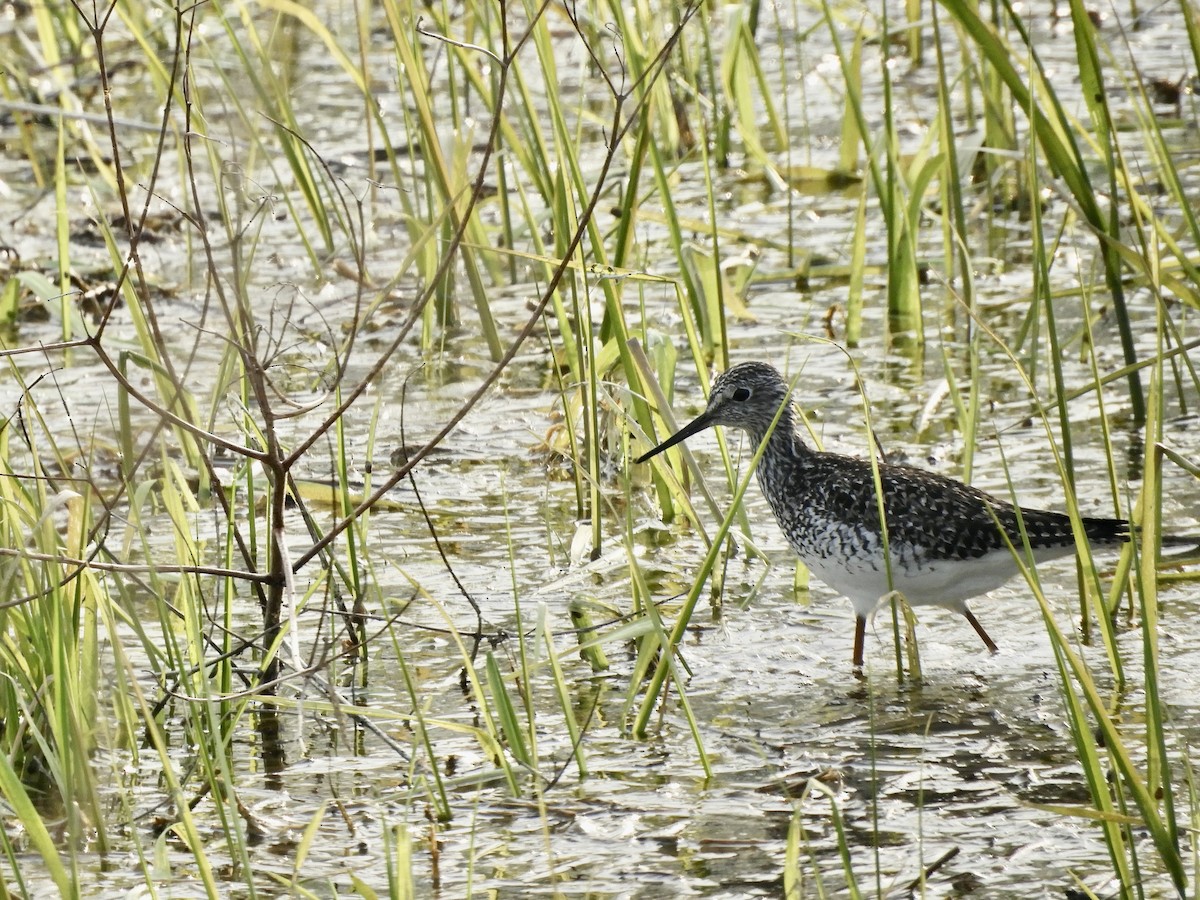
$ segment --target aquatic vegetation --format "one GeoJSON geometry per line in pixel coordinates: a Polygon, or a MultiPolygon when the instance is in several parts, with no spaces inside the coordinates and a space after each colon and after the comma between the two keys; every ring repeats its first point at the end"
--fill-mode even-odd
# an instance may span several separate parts
{"type": "Polygon", "coordinates": [[[1197,807],[1191,763],[1195,567],[1159,558],[1158,535],[1196,525],[1197,186],[1189,146],[1200,33],[1190,5],[1090,16],[1084,7],[888,4],[311,4],[269,0],[255,4],[11,4],[1,34],[0,352],[6,368],[0,450],[0,790],[6,891],[23,895],[199,885],[205,893],[621,893],[626,878],[778,896],[873,895],[935,883],[1132,895],[1193,890],[1197,807]],[[1007,628],[997,659],[978,656],[954,623],[896,606],[866,637],[893,641],[858,682],[844,672],[843,613],[794,563],[747,484],[757,448],[726,443],[701,467],[675,456],[651,471],[630,464],[731,363],[764,358],[797,379],[812,437],[858,455],[899,454],[1025,504],[1133,520],[1139,538],[1109,571],[1082,554],[1076,569],[1024,567],[1025,583],[993,597],[1007,628]]]}

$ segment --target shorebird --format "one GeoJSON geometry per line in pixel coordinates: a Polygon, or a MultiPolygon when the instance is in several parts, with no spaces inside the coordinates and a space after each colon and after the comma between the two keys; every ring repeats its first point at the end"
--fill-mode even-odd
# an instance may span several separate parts
{"type": "MultiPolygon", "coordinates": [[[[900,591],[911,606],[939,606],[962,614],[992,653],[998,647],[969,608],[968,600],[1002,585],[1021,570],[1012,550],[1028,545],[1036,562],[1071,555],[1076,546],[1069,517],[1063,513],[1021,508],[951,478],[909,466],[878,462],[890,563],[890,583],[871,461],[812,449],[801,438],[787,383],[773,366],[759,362],[737,364],[715,380],[705,411],[675,434],[636,460],[643,462],[713,425],[742,429],[756,448],[766,441],[755,475],[789,544],[816,577],[850,599],[856,616],[852,665],[861,670],[867,619],[893,590],[900,591]]],[[[1131,539],[1128,521],[1116,518],[1084,517],[1080,520],[1086,537],[1096,547],[1115,547],[1131,539]]],[[[1169,537],[1164,543],[1185,544],[1197,541],[1193,538],[1169,537]]]]}

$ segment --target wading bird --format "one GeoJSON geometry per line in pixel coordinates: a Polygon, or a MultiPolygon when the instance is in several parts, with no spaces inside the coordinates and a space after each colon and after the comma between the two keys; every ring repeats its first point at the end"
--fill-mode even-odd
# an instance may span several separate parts
{"type": "MultiPolygon", "coordinates": [[[[853,667],[862,668],[866,620],[892,590],[900,591],[911,606],[933,605],[962,614],[992,653],[998,647],[968,607],[968,600],[1002,585],[1021,570],[1011,548],[1023,549],[1026,537],[1035,560],[1043,561],[1072,554],[1076,546],[1069,517],[1062,513],[1021,508],[946,476],[909,466],[878,463],[890,565],[885,561],[875,477],[870,460],[812,450],[800,436],[788,386],[776,368],[758,361],[738,364],[716,378],[705,412],[636,461],[643,462],[711,426],[720,425],[745,431],[756,448],[767,440],[755,474],[789,544],[815,576],[850,599],[856,616],[853,667]]],[[[1080,521],[1088,540],[1097,548],[1118,546],[1131,538],[1127,520],[1084,516],[1080,521]]],[[[1164,536],[1164,544],[1200,544],[1200,537],[1164,536]]]]}

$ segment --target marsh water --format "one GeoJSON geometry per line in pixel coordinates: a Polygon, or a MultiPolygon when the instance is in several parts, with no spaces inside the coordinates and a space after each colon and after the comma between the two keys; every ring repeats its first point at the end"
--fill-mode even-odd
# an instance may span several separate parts
{"type": "MultiPolygon", "coordinates": [[[[722,590],[694,616],[681,652],[690,674],[683,686],[700,734],[692,735],[673,689],[643,737],[630,734],[627,695],[637,652],[624,640],[605,645],[610,667],[598,672],[577,654],[570,606],[591,603],[595,622],[629,610],[635,559],[669,624],[706,551],[683,517],[664,526],[645,470],[614,456],[602,487],[612,506],[599,559],[584,561],[571,551],[582,523],[570,464],[552,449],[563,418],[551,371],[550,337],[542,333],[413,477],[442,545],[437,547],[406,483],[371,517],[369,614],[392,622],[373,644],[368,673],[347,677],[344,696],[379,713],[380,734],[329,707],[321,689],[295,681],[278,711],[244,715],[234,736],[239,796],[263,830],[248,847],[262,893],[353,894],[360,884],[384,892],[398,852],[421,897],[781,897],[790,829],[800,849],[805,896],[846,896],[848,879],[869,895],[1018,897],[1110,894],[1108,850],[1093,821],[1042,611],[1020,578],[973,605],[1001,651],[990,656],[962,618],[934,609],[919,613],[920,680],[897,680],[889,610],[881,610],[868,634],[865,678],[850,671],[853,622],[849,604],[818,583],[797,587],[796,564],[755,485],[744,501],[758,555],[739,551],[723,563],[722,590]],[[472,632],[475,614],[448,574],[441,552],[482,612],[487,651],[511,674],[523,654],[536,661],[530,691],[542,770],[521,774],[514,792],[476,736],[482,711],[462,684],[463,652],[451,631],[472,632]],[[553,633],[588,771],[579,773],[540,635],[553,633]],[[427,767],[437,767],[448,785],[449,821],[435,817],[427,767]],[[410,678],[429,729],[429,745],[416,733],[410,678]],[[308,828],[303,866],[293,863],[308,828]]],[[[863,456],[868,448],[861,403],[869,397],[874,432],[889,457],[960,477],[964,448],[945,380],[968,356],[967,318],[951,287],[933,281],[923,289],[923,342],[890,329],[882,305],[887,263],[882,236],[869,244],[863,339],[846,352],[810,337],[838,338],[848,285],[834,276],[802,282],[793,277],[792,252],[834,262],[845,259],[862,188],[796,193],[771,189],[736,168],[718,171],[719,219],[744,237],[721,248],[731,259],[755,250],[757,279],[745,294],[748,316],[728,321],[729,360],[764,359],[799,377],[797,397],[826,448],[863,456]],[[790,222],[793,248],[779,245],[782,222],[790,222]]],[[[487,345],[468,325],[440,333],[432,348],[401,347],[347,435],[356,478],[388,469],[392,453],[435,432],[492,367],[487,345]]],[[[977,371],[984,407],[971,482],[1028,506],[1062,509],[1062,487],[1047,436],[1005,353],[984,340],[977,371]]],[[[96,757],[112,806],[132,809],[124,839],[79,876],[100,896],[150,895],[135,847],[154,859],[155,889],[174,898],[201,894],[188,850],[152,826],[164,803],[151,754],[132,755],[113,742],[96,757]]],[[[817,9],[797,4],[770,25],[797,36],[792,53],[763,52],[779,92],[804,89],[807,115],[788,138],[811,165],[832,167],[844,108],[829,84],[836,70],[817,9]]],[[[1104,431],[1114,443],[1117,487],[1125,501],[1136,494],[1146,448],[1118,383],[1100,406],[1089,392],[1070,407],[1079,503],[1084,514],[1113,514],[1104,431]]],[[[1029,220],[978,198],[979,220],[971,233],[975,288],[990,327],[1010,341],[1021,327],[1032,285],[1029,220]]],[[[1187,583],[1160,589],[1161,690],[1176,758],[1188,759],[1200,735],[1200,591],[1187,583]]],[[[350,159],[344,178],[364,184],[362,130],[347,125],[323,45],[295,23],[294,92],[313,94],[299,125],[329,158],[350,159]]],[[[348,287],[312,279],[289,232],[265,226],[256,287],[266,308],[286,289],[306,293],[332,319],[348,287]]],[[[53,253],[53,196],[21,193],[18,165],[0,160],[11,194],[4,202],[22,260],[53,253]]],[[[1144,77],[1177,77],[1185,64],[1177,9],[1147,15],[1128,35],[1144,77]]],[[[1129,667],[1123,693],[1107,681],[1103,647],[1078,645],[1131,731],[1139,724],[1141,631],[1134,625],[1119,636],[1129,667]]],[[[144,251],[159,280],[175,285],[179,329],[189,329],[198,301],[183,242],[169,238],[144,251]]],[[[1038,574],[1059,625],[1078,634],[1079,590],[1074,560],[1042,566],[1038,574]]],[[[1200,532],[1200,490],[1192,476],[1168,465],[1163,482],[1168,526],[1200,532]]],[[[1200,459],[1199,397],[1171,397],[1164,441],[1184,458],[1200,459]]],[[[541,285],[519,279],[492,292],[493,312],[505,333],[516,332],[541,285]]],[[[405,256],[404,233],[381,200],[374,205],[372,258],[381,271],[405,256]]],[[[934,91],[926,70],[896,70],[915,145],[934,91]]],[[[1055,287],[1072,291],[1095,263],[1090,235],[1067,233],[1055,287]]],[[[647,331],[684,346],[674,291],[644,292],[647,331]]],[[[91,370],[66,366],[59,376],[76,422],[98,419],[91,370]]],[[[686,220],[708,216],[696,161],[680,166],[674,200],[686,220]]],[[[672,402],[681,422],[704,406],[695,364],[681,359],[672,402]]],[[[731,493],[711,431],[690,442],[722,507],[731,493]]],[[[1091,328],[1102,360],[1120,366],[1114,322],[1093,297],[1091,328]]],[[[1200,150],[1194,108],[1185,103],[1177,131],[1183,156],[1200,150]]],[[[318,340],[290,349],[297,368],[321,361],[328,348],[318,340]]],[[[1064,364],[1071,386],[1091,383],[1090,364],[1076,351],[1064,364]]],[[[674,256],[650,243],[646,271],[673,276],[674,256]]],[[[340,35],[353,15],[343,4],[316,5],[340,35]]],[[[25,322],[18,342],[54,339],[54,323],[25,322]]],[[[1053,60],[1055,39],[1048,8],[1035,7],[1028,16],[1048,27],[1042,53],[1053,60]]],[[[610,423],[636,455],[648,446],[619,415],[610,423]]],[[[221,835],[212,807],[201,800],[193,811],[204,834],[221,835]]],[[[1085,308],[1076,302],[1059,314],[1064,335],[1082,327],[1085,308]]],[[[1170,881],[1153,869],[1143,872],[1148,895],[1169,893],[1170,881]]],[[[192,750],[181,737],[172,757],[185,772],[192,750]]],[[[252,632],[259,608],[247,599],[240,623],[252,632]]],[[[380,72],[396,66],[386,47],[376,47],[380,72]]],[[[28,887],[44,890],[33,863],[23,872],[28,887]]],[[[753,453],[730,434],[735,463],[753,453]]],[[[248,894],[241,875],[228,878],[231,895],[248,894]]],[[[1129,303],[1146,310],[1156,301],[1134,291],[1129,303]]],[[[45,362],[19,358],[31,378],[45,362]]],[[[940,253],[940,235],[930,232],[929,255],[940,253]]],[[[78,173],[70,190],[88,196],[78,173]]]]}

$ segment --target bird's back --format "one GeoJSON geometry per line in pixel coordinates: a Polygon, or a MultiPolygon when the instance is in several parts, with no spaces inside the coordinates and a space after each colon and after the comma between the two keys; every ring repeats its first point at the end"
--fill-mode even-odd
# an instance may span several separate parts
{"type": "MultiPolygon", "coordinates": [[[[1022,526],[1036,557],[1049,558],[1071,552],[1075,545],[1069,517],[1062,513],[1017,508],[978,489],[933,472],[902,465],[879,464],[879,476],[884,492],[888,542],[894,561],[915,568],[934,561],[967,561],[1008,549],[1005,536],[1018,548],[1023,547],[1022,526]]],[[[760,483],[791,545],[806,562],[835,556],[852,559],[877,556],[882,563],[882,539],[874,477],[869,460],[811,451],[785,467],[760,467],[760,483]]],[[[1103,546],[1128,541],[1128,525],[1124,520],[1085,517],[1082,524],[1089,539],[1103,546]]]]}

